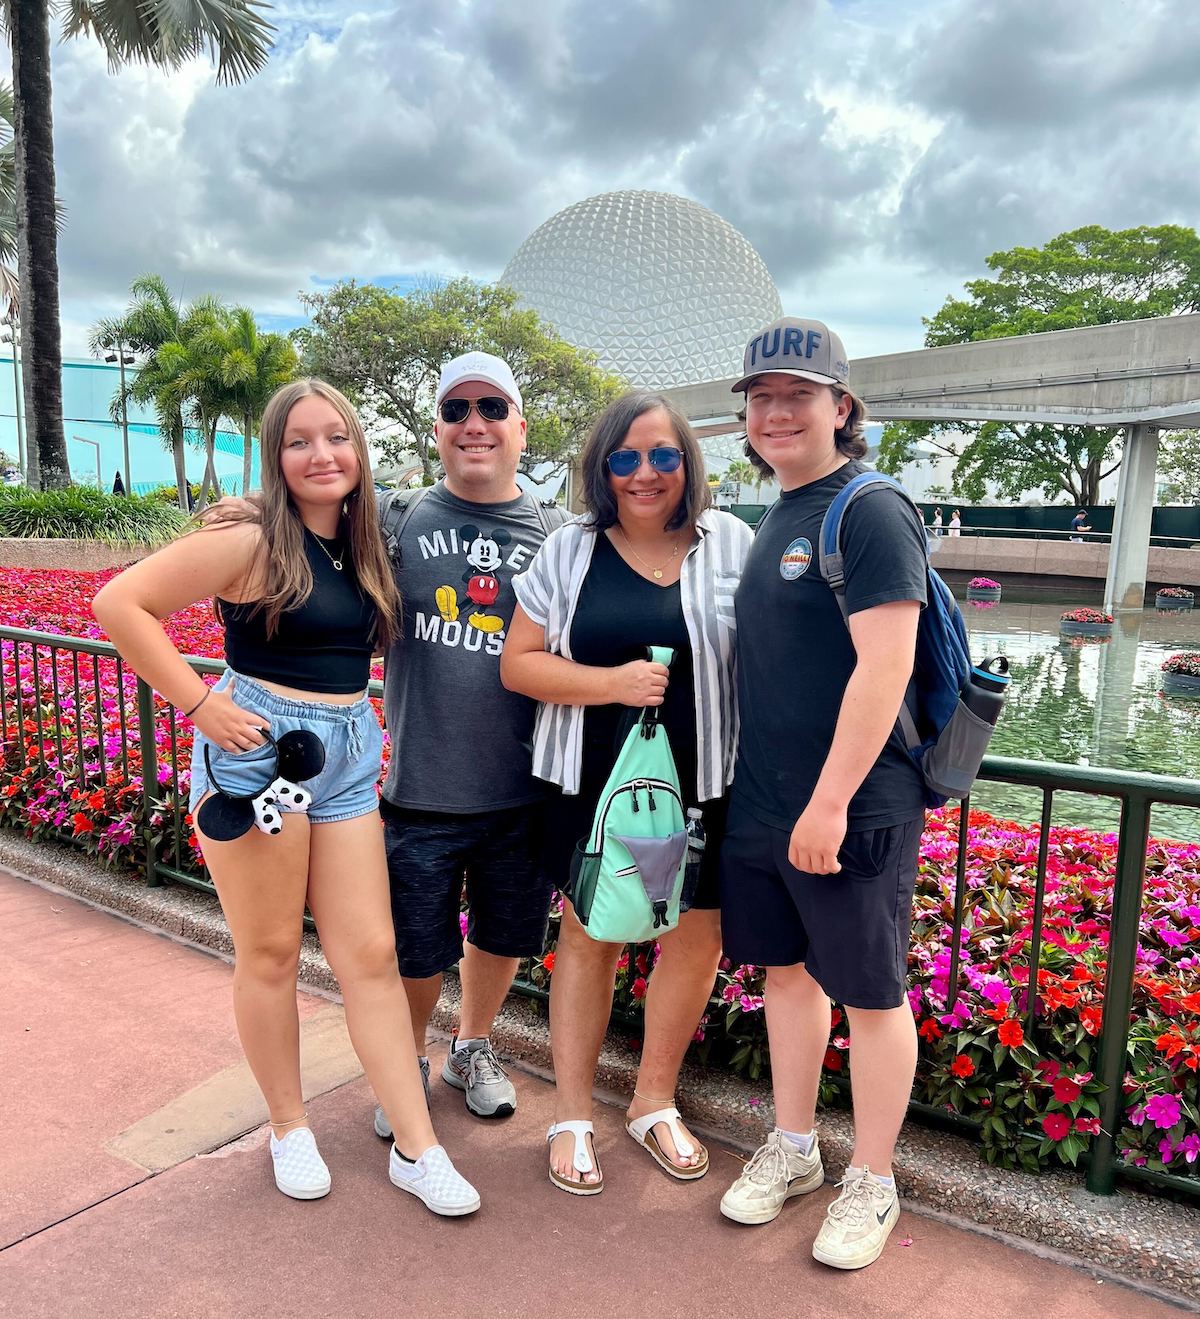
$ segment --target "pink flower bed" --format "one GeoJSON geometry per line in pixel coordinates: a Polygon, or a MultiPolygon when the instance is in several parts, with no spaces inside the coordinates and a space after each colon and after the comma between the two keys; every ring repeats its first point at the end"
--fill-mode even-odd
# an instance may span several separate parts
{"type": "MultiPolygon", "coordinates": [[[[950,808],[930,814],[923,840],[910,959],[912,1009],[921,1043],[914,1098],[979,1121],[985,1158],[997,1164],[1030,1168],[1077,1160],[1099,1128],[1099,1083],[1094,1076],[1109,937],[1116,837],[1093,830],[1055,827],[1050,834],[1041,966],[1034,986],[1028,973],[1039,829],[972,812],[958,998],[950,1007],[950,947],[958,811],[950,808]]],[[[0,773],[0,822],[35,837],[68,833],[108,864],[137,867],[147,826],[163,860],[173,861],[177,842],[170,788],[172,754],[181,766],[180,793],[186,794],[190,725],[180,720],[173,749],[166,718],[157,718],[158,784],[149,820],[144,817],[134,678],[128,672],[119,691],[114,661],[80,656],[78,703],[73,669],[60,652],[56,694],[47,650],[40,653],[36,684],[29,647],[21,650],[18,675],[12,642],[1,647],[9,723],[0,773]],[[120,761],[122,705],[130,736],[128,774],[120,761]],[[24,717],[18,722],[12,696],[19,683],[24,717]]],[[[1120,1148],[1129,1162],[1154,1169],[1190,1172],[1200,1159],[1200,846],[1153,840],[1147,858],[1120,1148]]],[[[761,968],[723,963],[716,990],[696,1038],[705,1055],[755,1077],[768,1068],[761,968]]],[[[86,604],[108,575],[0,570],[1,625],[101,639],[86,604]]],[[[204,605],[171,618],[167,629],[182,653],[220,658],[221,631],[204,605]]],[[[657,948],[625,952],[618,967],[617,1007],[639,1014],[657,948]]],[[[826,1055],[826,1099],[849,1068],[849,1027],[837,1010],[826,1055]]],[[[181,848],[185,868],[202,864],[186,815],[181,848]]],[[[544,985],[554,971],[553,946],[530,966],[533,978],[544,985]]]]}

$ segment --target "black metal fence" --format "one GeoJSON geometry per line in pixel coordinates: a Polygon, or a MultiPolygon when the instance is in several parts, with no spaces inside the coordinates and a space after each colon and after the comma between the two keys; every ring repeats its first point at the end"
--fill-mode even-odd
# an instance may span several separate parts
{"type": "MultiPolygon", "coordinates": [[[[110,643],[0,627],[0,735],[3,745],[3,783],[51,782],[46,797],[26,803],[26,827],[75,840],[94,831],[88,813],[71,811],[71,802],[98,793],[109,815],[107,858],[139,869],[150,887],[170,881],[215,893],[199,859],[191,854],[180,781],[178,713],[129,670],[110,643]],[[119,802],[140,799],[138,831],[123,827],[119,802]]],[[[1088,1188],[1111,1193],[1118,1176],[1152,1182],[1200,1198],[1200,1179],[1128,1166],[1118,1158],[1116,1136],[1122,1117],[1122,1087],[1128,1051],[1151,807],[1157,803],[1200,807],[1200,782],[1163,776],[992,757],[985,761],[981,779],[1040,789],[1043,799],[1027,982],[1036,987],[1042,959],[1048,852],[1055,794],[1067,791],[1115,798],[1121,806],[1097,1072],[1104,1086],[1099,1134],[1093,1137],[1088,1158],[1088,1188]]],[[[948,1008],[952,1010],[960,992],[961,937],[967,893],[969,801],[959,813],[948,1008]]],[[[201,675],[224,671],[221,662],[188,658],[201,675]]],[[[516,991],[545,998],[545,990],[523,976],[516,991]]],[[[1027,1029],[1033,1034],[1037,993],[1028,995],[1027,1029]]],[[[381,695],[380,683],[372,683],[372,695],[381,695]]]]}

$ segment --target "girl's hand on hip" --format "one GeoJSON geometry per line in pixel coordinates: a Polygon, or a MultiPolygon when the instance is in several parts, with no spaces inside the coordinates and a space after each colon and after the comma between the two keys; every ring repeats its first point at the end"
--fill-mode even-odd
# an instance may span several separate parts
{"type": "Polygon", "coordinates": [[[263,714],[238,706],[232,698],[236,680],[224,690],[212,689],[201,708],[197,710],[193,721],[196,728],[215,745],[228,752],[244,752],[253,750],[265,743],[264,732],[269,732],[269,721],[263,714]]]}

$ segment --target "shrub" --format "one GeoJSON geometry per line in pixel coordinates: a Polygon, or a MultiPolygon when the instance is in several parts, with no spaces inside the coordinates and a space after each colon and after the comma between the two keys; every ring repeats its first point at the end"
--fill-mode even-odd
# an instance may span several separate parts
{"type": "Polygon", "coordinates": [[[1170,656],[1162,663],[1161,668],[1164,672],[1200,677],[1200,652],[1181,652],[1170,656]]]}
{"type": "Polygon", "coordinates": [[[1086,606],[1080,606],[1064,612],[1060,615],[1060,621],[1069,621],[1087,623],[1105,623],[1110,624],[1114,621],[1113,616],[1102,611],[1086,606]]]}
{"type": "Polygon", "coordinates": [[[51,539],[89,539],[107,543],[126,542],[157,544],[166,542],[179,533],[185,522],[184,514],[151,496],[116,496],[82,486],[72,486],[62,490],[32,491],[21,488],[0,488],[0,537],[51,539]]]}
{"type": "Polygon", "coordinates": [[[1000,588],[1001,584],[995,580],[982,576],[978,576],[968,581],[968,587],[976,589],[996,589],[1000,588]]]}

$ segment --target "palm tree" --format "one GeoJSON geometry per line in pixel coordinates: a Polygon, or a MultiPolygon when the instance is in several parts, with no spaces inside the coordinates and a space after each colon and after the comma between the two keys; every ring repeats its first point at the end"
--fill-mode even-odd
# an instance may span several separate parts
{"type": "Polygon", "coordinates": [[[250,491],[253,432],[260,420],[268,399],[280,386],[295,378],[299,370],[299,358],[290,340],[280,334],[259,332],[250,309],[238,306],[231,311],[222,332],[220,350],[220,371],[226,395],[222,411],[241,422],[244,442],[242,494],[250,491]]]}
{"type": "MultiPolygon", "coordinates": [[[[19,264],[26,351],[25,387],[31,469],[36,469],[42,489],[65,485],[70,478],[62,416],[61,377],[62,372],[51,97],[50,0],[1,0],[12,44],[16,202],[19,264]]],[[[240,82],[253,75],[266,61],[274,28],[262,15],[262,0],[116,0],[71,0],[62,6],[65,13],[64,36],[93,35],[104,47],[112,69],[139,62],[170,70],[206,52],[217,61],[217,82],[240,82]]]]}
{"type": "Polygon", "coordinates": [[[756,494],[760,490],[763,479],[762,474],[747,460],[735,460],[727,466],[724,476],[726,480],[737,483],[740,487],[744,485],[755,485],[756,494]]]}

